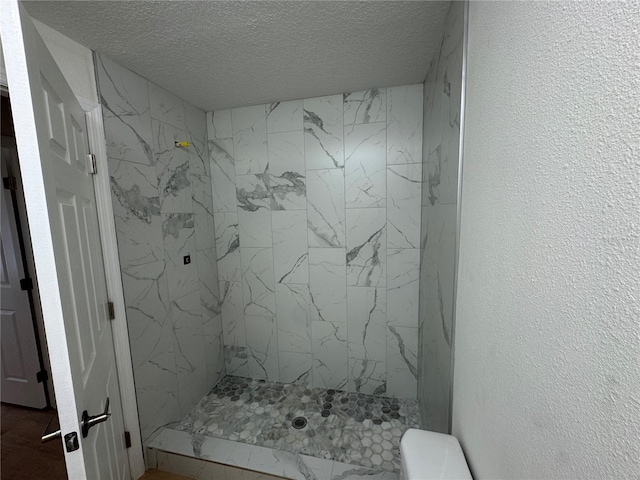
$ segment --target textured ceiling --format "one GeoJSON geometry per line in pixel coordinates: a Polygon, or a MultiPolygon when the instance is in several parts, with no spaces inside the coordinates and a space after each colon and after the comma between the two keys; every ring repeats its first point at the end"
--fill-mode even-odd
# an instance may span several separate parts
{"type": "Polygon", "coordinates": [[[234,1],[37,1],[24,3],[31,15],[80,43],[107,56],[205,110],[211,110],[403,84],[418,83],[424,80],[430,61],[437,50],[449,2],[345,1],[299,1],[295,2],[265,1],[250,2],[234,1]]]}

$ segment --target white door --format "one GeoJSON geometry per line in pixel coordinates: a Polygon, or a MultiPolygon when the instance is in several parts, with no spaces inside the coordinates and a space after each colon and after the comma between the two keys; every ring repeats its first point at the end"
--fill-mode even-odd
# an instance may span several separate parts
{"type": "MultiPolygon", "coordinates": [[[[1,211],[0,250],[0,339],[1,401],[36,408],[45,408],[47,404],[43,383],[38,383],[37,374],[41,369],[28,291],[21,289],[20,281],[25,278],[25,274],[14,211],[13,200],[9,189],[3,188],[1,211]]],[[[11,152],[7,147],[2,146],[2,177],[6,177],[6,161],[11,152]]]]}
{"type": "Polygon", "coordinates": [[[70,479],[124,479],[130,477],[124,437],[124,428],[112,333],[108,312],[106,286],[93,183],[88,156],[85,116],[78,102],[23,7],[15,0],[3,0],[0,25],[22,177],[53,378],[68,473],[70,479]],[[90,429],[84,439],[82,431],[83,410],[94,416],[103,412],[108,397],[111,417],[90,429]],[[77,447],[63,437],[72,438],[77,434],[77,447]]]}

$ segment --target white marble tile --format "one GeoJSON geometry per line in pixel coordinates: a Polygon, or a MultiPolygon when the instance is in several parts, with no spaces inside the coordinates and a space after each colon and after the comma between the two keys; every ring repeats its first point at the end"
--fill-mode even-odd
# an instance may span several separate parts
{"type": "Polygon", "coordinates": [[[238,208],[249,212],[253,212],[262,209],[271,211],[271,202],[269,188],[269,174],[258,174],[254,175],[236,175],[236,195],[238,208]]]}
{"type": "Polygon", "coordinates": [[[373,286],[384,287],[386,283],[386,209],[380,208],[369,208],[365,209],[347,209],[347,251],[346,255],[347,267],[347,284],[353,286],[373,286]]]}
{"type": "Polygon", "coordinates": [[[155,167],[117,160],[109,159],[109,166],[113,209],[117,233],[118,246],[120,263],[122,268],[151,262],[164,259],[164,250],[162,236],[162,219],[160,213],[160,203],[158,193],[155,167]]]}
{"type": "Polygon", "coordinates": [[[422,158],[422,94],[423,84],[387,88],[387,164],[420,163],[422,158]]]}
{"type": "Polygon", "coordinates": [[[275,288],[276,298],[277,324],[279,349],[283,351],[303,353],[311,353],[310,299],[308,285],[288,284],[276,284],[275,288]]]}
{"type": "Polygon", "coordinates": [[[191,144],[187,149],[190,161],[190,170],[192,174],[207,176],[211,176],[208,151],[206,114],[201,110],[187,102],[184,102],[185,118],[185,126],[188,140],[191,144]]]}
{"type": "Polygon", "coordinates": [[[240,245],[243,247],[255,248],[262,247],[271,247],[273,243],[272,230],[272,218],[271,211],[263,208],[253,211],[247,211],[242,208],[238,210],[238,220],[240,245]]]}
{"type": "Polygon", "coordinates": [[[346,208],[384,207],[386,203],[386,123],[371,123],[346,126],[344,131],[346,203],[346,208]]]}
{"type": "Polygon", "coordinates": [[[347,339],[347,325],[343,323],[324,321],[312,321],[313,357],[313,383],[315,387],[331,388],[336,389],[343,389],[347,386],[348,376],[347,360],[348,356],[347,352],[348,348],[347,339]]]}
{"type": "Polygon", "coordinates": [[[426,307],[421,314],[429,324],[429,330],[433,335],[434,340],[439,339],[440,352],[450,348],[453,310],[453,289],[455,269],[455,252],[456,208],[455,204],[424,206],[423,230],[425,234],[421,276],[422,289],[426,303],[426,307]]]}
{"type": "Polygon", "coordinates": [[[335,322],[347,322],[347,307],[346,302],[347,298],[346,285],[346,257],[344,249],[309,249],[310,298],[311,302],[311,319],[335,322]]]}
{"type": "Polygon", "coordinates": [[[238,225],[238,216],[237,212],[228,212],[226,213],[216,213],[214,217],[215,227],[215,242],[217,257],[218,274],[220,279],[230,281],[237,282],[241,282],[241,268],[239,248],[240,247],[238,225]]]}
{"type": "Polygon", "coordinates": [[[306,166],[307,170],[342,168],[344,164],[343,139],[343,95],[334,95],[303,100],[304,116],[305,150],[306,166]]]}
{"type": "Polygon", "coordinates": [[[193,212],[189,173],[189,155],[185,149],[175,147],[175,141],[185,140],[186,133],[169,124],[153,120],[153,141],[159,192],[162,213],[182,213],[193,212]]]}
{"type": "Polygon", "coordinates": [[[155,353],[142,365],[134,371],[139,418],[142,438],[146,440],[159,428],[180,420],[181,416],[178,394],[176,367],[173,346],[169,346],[166,350],[155,353]]]}
{"type": "Polygon", "coordinates": [[[388,248],[420,248],[421,190],[422,165],[418,164],[393,165],[387,168],[387,244],[388,248]]]}
{"type": "Polygon", "coordinates": [[[155,468],[164,472],[168,472],[197,480],[218,480],[225,479],[225,469],[228,468],[221,464],[206,461],[196,458],[178,455],[158,450],[156,454],[157,464],[155,468]]]}
{"type": "Polygon", "coordinates": [[[271,216],[271,205],[268,174],[262,175],[244,175],[236,177],[240,242],[243,247],[272,247],[271,216]]]}
{"type": "Polygon", "coordinates": [[[309,230],[308,235],[309,246],[320,248],[340,248],[345,246],[345,212],[344,173],[342,169],[307,171],[307,209],[309,230]]]}
{"type": "Polygon", "coordinates": [[[418,327],[419,295],[420,249],[389,249],[387,253],[387,310],[388,324],[393,325],[411,327],[418,327]]]}
{"type": "Polygon", "coordinates": [[[294,172],[304,176],[305,172],[304,145],[304,139],[302,131],[294,131],[282,133],[272,133],[268,135],[269,167],[269,172],[273,175],[280,176],[288,172],[294,172]]]}
{"type": "Polygon", "coordinates": [[[232,375],[244,377],[250,377],[251,373],[249,367],[249,360],[248,349],[246,346],[242,346],[224,345],[225,369],[225,373],[228,375],[232,375]]]}
{"type": "Polygon", "coordinates": [[[362,477],[349,476],[344,478],[354,479],[359,478],[372,478],[376,480],[398,480],[395,476],[373,476],[373,470],[315,457],[280,451],[264,447],[231,441],[219,438],[191,434],[183,431],[164,429],[149,444],[149,448],[173,453],[219,463],[227,465],[225,472],[226,480],[272,480],[271,475],[297,480],[330,480],[333,469],[338,474],[352,475],[357,471],[362,477]],[[254,476],[248,476],[247,469],[239,473],[235,467],[240,467],[253,470],[254,476]]]}
{"type": "Polygon", "coordinates": [[[149,81],[149,98],[152,118],[171,125],[185,131],[184,102],[180,98],[161,87],[149,81]]]}
{"type": "Polygon", "coordinates": [[[160,260],[141,265],[122,268],[122,281],[127,309],[127,323],[130,343],[132,347],[131,352],[134,369],[140,366],[154,355],[172,347],[172,324],[171,309],[164,261],[160,260]]]}
{"type": "Polygon", "coordinates": [[[387,394],[391,396],[414,399],[417,393],[417,365],[418,343],[418,328],[406,327],[399,327],[388,325],[387,348],[387,394]]]}
{"type": "Polygon", "coordinates": [[[386,362],[377,360],[353,358],[349,357],[349,373],[348,390],[367,394],[378,395],[384,395],[386,391],[387,374],[386,369],[386,362]]]}
{"type": "Polygon", "coordinates": [[[209,249],[215,246],[214,219],[214,215],[212,207],[212,202],[211,181],[210,177],[191,174],[190,178],[192,193],[192,199],[194,218],[195,234],[196,246],[197,250],[209,249]]]}
{"type": "Polygon", "coordinates": [[[386,361],[386,331],[387,319],[386,292],[385,288],[361,287],[347,287],[348,318],[349,356],[351,358],[382,361],[386,361]]]}
{"type": "Polygon", "coordinates": [[[332,480],[400,480],[399,475],[393,472],[373,470],[355,465],[338,462],[334,462],[334,465],[332,473],[332,480]]]}
{"type": "Polygon", "coordinates": [[[238,443],[224,439],[193,434],[180,430],[174,430],[170,428],[166,428],[161,431],[149,442],[147,447],[180,455],[188,456],[221,463],[225,463],[238,444],[238,443]],[[194,442],[195,437],[198,441],[194,442]]]}
{"type": "Polygon", "coordinates": [[[244,311],[245,315],[275,317],[275,300],[274,283],[273,260],[273,250],[270,248],[247,248],[241,247],[241,260],[242,270],[244,311]]]}
{"type": "MultiPolygon", "coordinates": [[[[210,385],[208,384],[207,369],[203,355],[203,363],[197,366],[193,371],[181,373],[178,373],[178,392],[180,404],[181,416],[185,418],[198,402],[210,389],[210,385]]],[[[204,336],[199,339],[204,343],[204,336]]]]}
{"type": "Polygon", "coordinates": [[[175,335],[174,350],[176,358],[176,363],[179,382],[189,374],[204,366],[205,362],[202,316],[199,291],[195,291],[182,297],[172,301],[172,314],[174,321],[174,329],[175,335]]]}
{"type": "Polygon", "coordinates": [[[344,126],[348,125],[379,122],[384,122],[386,119],[386,89],[375,89],[343,94],[344,112],[344,126]]]}
{"type": "Polygon", "coordinates": [[[233,212],[237,210],[235,167],[235,162],[233,156],[233,143],[232,139],[215,139],[208,142],[209,149],[210,167],[212,182],[212,200],[214,212],[233,212]]]}
{"type": "Polygon", "coordinates": [[[170,299],[176,299],[199,289],[199,282],[196,261],[195,237],[193,215],[191,213],[163,215],[163,234],[170,299]],[[184,256],[190,256],[190,263],[185,264],[184,256]]]}
{"type": "Polygon", "coordinates": [[[198,251],[196,255],[196,263],[200,284],[200,294],[203,313],[207,318],[211,318],[220,314],[219,285],[219,280],[217,268],[216,252],[216,248],[209,249],[198,251]]]}
{"type": "Polygon", "coordinates": [[[230,110],[224,110],[212,112],[207,112],[207,126],[208,138],[209,140],[218,139],[228,139],[233,137],[232,120],[232,111],[230,110]]]}
{"type": "Polygon", "coordinates": [[[423,225],[423,235],[422,244],[426,255],[436,262],[442,262],[452,264],[455,252],[455,242],[457,215],[456,211],[458,207],[454,204],[441,205],[427,206],[423,207],[425,214],[425,221],[423,225]]]}
{"type": "Polygon", "coordinates": [[[203,313],[204,326],[203,324],[207,377],[207,384],[209,388],[219,382],[225,374],[223,331],[221,314],[210,318],[205,318],[203,313]]]}
{"type": "Polygon", "coordinates": [[[304,149],[304,141],[302,131],[269,134],[268,139],[271,204],[271,210],[306,210],[306,195],[304,149]]]}
{"type": "Polygon", "coordinates": [[[312,385],[312,371],[313,357],[311,353],[302,353],[285,351],[279,350],[280,381],[284,383],[291,383],[301,385],[312,385]]]}
{"type": "Polygon", "coordinates": [[[264,173],[268,167],[266,114],[264,105],[244,107],[232,110],[232,122],[233,130],[234,152],[236,175],[257,174],[264,173]]]}
{"type": "Polygon", "coordinates": [[[307,233],[306,211],[273,211],[272,216],[274,267],[275,279],[276,283],[309,284],[307,233]]]}
{"type": "Polygon", "coordinates": [[[100,100],[103,107],[103,113],[107,155],[111,158],[152,165],[154,161],[152,147],[152,131],[148,89],[148,83],[145,79],[112,61],[103,55],[95,54],[96,72],[100,86],[100,100]]]}
{"type": "Polygon", "coordinates": [[[234,346],[246,346],[246,342],[244,312],[242,293],[242,284],[239,282],[220,281],[220,294],[222,321],[224,344],[234,346]]]}
{"type": "Polygon", "coordinates": [[[267,128],[268,133],[286,132],[297,131],[302,131],[303,127],[303,111],[302,100],[294,100],[290,101],[272,103],[265,106],[266,110],[267,128]]]}
{"type": "Polygon", "coordinates": [[[276,323],[274,317],[255,316],[245,315],[245,322],[248,362],[248,367],[252,378],[263,379],[273,381],[279,381],[278,337],[277,336],[276,323]]]}

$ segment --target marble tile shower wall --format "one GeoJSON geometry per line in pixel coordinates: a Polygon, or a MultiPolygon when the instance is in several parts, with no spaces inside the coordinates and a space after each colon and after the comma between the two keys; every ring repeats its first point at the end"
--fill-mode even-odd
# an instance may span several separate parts
{"type": "Polygon", "coordinates": [[[415,399],[417,395],[418,295],[422,161],[422,85],[412,85],[211,112],[207,116],[217,254],[227,374],[415,399]]]}
{"type": "Polygon", "coordinates": [[[104,121],[113,203],[141,429],[144,440],[161,426],[182,419],[224,374],[221,318],[219,309],[218,286],[210,169],[208,154],[206,119],[205,113],[150,82],[101,55],[95,56],[104,121]],[[191,142],[189,148],[175,148],[175,140],[191,142]],[[185,263],[185,256],[190,256],[190,263],[185,263]]]}
{"type": "Polygon", "coordinates": [[[451,361],[457,206],[460,128],[464,2],[452,2],[445,24],[441,47],[428,72],[424,86],[424,126],[421,255],[420,290],[420,341],[418,371],[418,395],[423,427],[433,431],[448,432],[449,416],[449,396],[451,381],[451,361]]]}

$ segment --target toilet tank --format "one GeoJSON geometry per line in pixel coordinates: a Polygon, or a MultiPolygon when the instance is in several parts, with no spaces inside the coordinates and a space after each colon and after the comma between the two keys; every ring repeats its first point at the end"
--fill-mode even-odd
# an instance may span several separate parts
{"type": "Polygon", "coordinates": [[[415,429],[408,429],[403,436],[400,445],[405,480],[425,480],[429,479],[456,480],[473,480],[459,442],[454,436],[415,429]]]}

